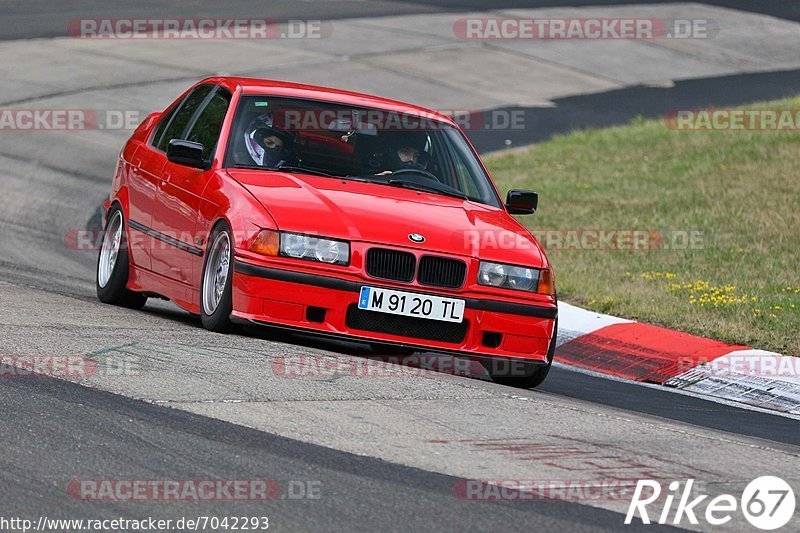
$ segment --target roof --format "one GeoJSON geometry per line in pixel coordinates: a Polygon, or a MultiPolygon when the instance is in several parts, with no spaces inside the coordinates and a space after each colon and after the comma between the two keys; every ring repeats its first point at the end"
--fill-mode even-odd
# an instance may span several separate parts
{"type": "Polygon", "coordinates": [[[241,88],[244,95],[266,95],[292,97],[298,97],[310,99],[384,110],[428,118],[433,118],[455,126],[454,121],[446,115],[434,110],[399,101],[366,94],[332,88],[291,82],[253,78],[225,76],[218,76],[205,79],[199,83],[215,83],[225,86],[233,92],[236,88],[241,88]]]}

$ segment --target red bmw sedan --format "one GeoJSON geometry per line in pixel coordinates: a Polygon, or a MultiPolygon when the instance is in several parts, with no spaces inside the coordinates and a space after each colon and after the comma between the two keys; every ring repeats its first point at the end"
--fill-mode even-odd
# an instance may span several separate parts
{"type": "Polygon", "coordinates": [[[440,113],[397,101],[328,88],[255,79],[215,77],[198,82],[162,112],[149,115],[131,136],[120,154],[109,200],[104,203],[104,231],[97,269],[97,295],[103,302],[140,309],[149,297],[166,298],[201,318],[204,328],[227,333],[233,323],[268,326],[369,343],[380,352],[436,351],[481,361],[495,381],[530,388],[543,382],[552,363],[557,325],[555,281],[551,266],[535,237],[510,215],[534,214],[539,199],[535,192],[511,190],[504,202],[478,155],[456,123],[440,113]]]}

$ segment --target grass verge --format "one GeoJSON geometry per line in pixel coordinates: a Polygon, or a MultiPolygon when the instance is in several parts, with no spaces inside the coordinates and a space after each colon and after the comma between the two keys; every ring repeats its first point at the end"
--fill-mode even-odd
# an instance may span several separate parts
{"type": "MultiPolygon", "coordinates": [[[[678,131],[668,128],[664,120],[635,120],[629,125],[607,129],[579,131],[555,138],[525,150],[491,155],[485,159],[500,187],[538,190],[541,200],[538,214],[520,219],[541,238],[556,272],[560,298],[597,311],[635,319],[712,338],[799,356],[800,348],[800,131],[678,131]],[[617,230],[618,246],[608,240],[601,246],[591,231],[617,230]],[[638,239],[639,251],[620,237],[626,234],[648,235],[646,247],[638,239]]],[[[747,109],[800,109],[800,99],[749,105],[747,109]]]]}

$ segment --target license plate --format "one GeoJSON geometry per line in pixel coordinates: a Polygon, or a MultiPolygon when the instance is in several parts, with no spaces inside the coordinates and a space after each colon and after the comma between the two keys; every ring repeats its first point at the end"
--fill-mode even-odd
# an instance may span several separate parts
{"type": "Polygon", "coordinates": [[[360,292],[359,309],[413,317],[424,318],[432,320],[461,323],[463,319],[465,304],[464,300],[425,295],[413,293],[363,286],[360,292]]]}

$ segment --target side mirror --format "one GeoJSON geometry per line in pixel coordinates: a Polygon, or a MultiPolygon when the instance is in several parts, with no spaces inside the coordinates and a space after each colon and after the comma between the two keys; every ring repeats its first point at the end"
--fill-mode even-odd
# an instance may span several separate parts
{"type": "Polygon", "coordinates": [[[207,169],[208,165],[203,159],[203,154],[204,148],[202,144],[194,142],[177,139],[173,139],[169,141],[167,152],[167,159],[171,162],[179,165],[202,169],[207,169]]]}
{"type": "Polygon", "coordinates": [[[535,214],[538,206],[538,193],[536,192],[523,190],[510,190],[507,195],[506,207],[509,213],[515,215],[535,214]]]}

